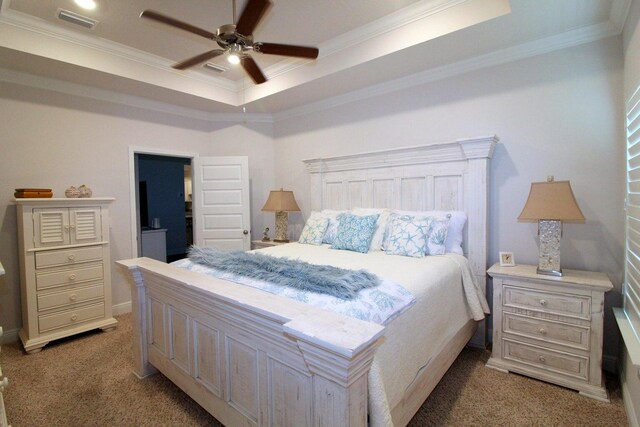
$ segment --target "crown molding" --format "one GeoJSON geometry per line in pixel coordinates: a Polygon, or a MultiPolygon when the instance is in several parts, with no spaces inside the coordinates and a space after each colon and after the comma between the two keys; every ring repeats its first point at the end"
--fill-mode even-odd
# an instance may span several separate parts
{"type": "Polygon", "coordinates": [[[70,95],[118,104],[130,107],[139,108],[151,111],[210,122],[219,122],[242,123],[252,122],[273,123],[272,114],[260,113],[208,113],[200,110],[177,106],[172,104],[155,101],[136,96],[123,94],[111,91],[36,75],[0,68],[0,82],[3,82],[57,92],[70,95]]]}
{"type": "MultiPolygon", "coordinates": [[[[340,35],[318,46],[320,52],[318,61],[335,53],[353,48],[381,35],[388,33],[425,18],[456,6],[470,0],[423,0],[401,9],[365,25],[340,35]]],[[[284,60],[265,69],[265,75],[270,78],[278,77],[301,67],[311,61],[293,58],[284,60]]]]}
{"type": "MultiPolygon", "coordinates": [[[[592,42],[620,34],[623,29],[611,20],[605,22],[536,40],[453,63],[438,67],[341,95],[292,109],[274,113],[274,122],[282,121],[330,109],[347,104],[418,86],[489,67],[503,64],[592,42]]],[[[618,10],[620,4],[629,3],[630,0],[614,0],[612,8],[618,10]]],[[[622,19],[618,16],[618,22],[622,19]]]]}

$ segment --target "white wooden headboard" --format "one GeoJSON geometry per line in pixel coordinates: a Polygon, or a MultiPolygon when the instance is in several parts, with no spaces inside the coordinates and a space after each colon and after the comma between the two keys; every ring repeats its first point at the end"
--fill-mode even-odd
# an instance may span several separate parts
{"type": "Polygon", "coordinates": [[[334,209],[351,209],[357,207],[391,208],[409,210],[461,210],[466,212],[468,217],[463,247],[479,283],[485,286],[487,262],[487,210],[490,162],[498,136],[489,136],[404,148],[327,158],[304,160],[311,177],[311,210],[334,209]]]}

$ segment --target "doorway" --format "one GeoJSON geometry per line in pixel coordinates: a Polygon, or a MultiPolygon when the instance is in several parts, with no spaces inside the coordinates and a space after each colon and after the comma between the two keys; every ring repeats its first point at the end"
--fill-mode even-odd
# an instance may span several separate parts
{"type": "Polygon", "coordinates": [[[197,155],[193,154],[153,150],[130,147],[131,196],[132,200],[132,256],[144,256],[166,262],[171,262],[185,257],[188,249],[193,241],[193,231],[190,207],[192,162],[197,155]]]}

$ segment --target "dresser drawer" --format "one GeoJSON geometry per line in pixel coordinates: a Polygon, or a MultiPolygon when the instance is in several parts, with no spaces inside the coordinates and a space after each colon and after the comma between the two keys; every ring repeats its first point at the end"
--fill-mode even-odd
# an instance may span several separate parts
{"type": "Polygon", "coordinates": [[[73,264],[83,262],[98,260],[102,260],[102,246],[93,246],[89,247],[84,247],[60,250],[46,251],[36,252],[35,259],[36,268],[40,268],[73,264]]]}
{"type": "Polygon", "coordinates": [[[85,265],[85,266],[47,272],[40,272],[36,274],[36,288],[38,291],[50,288],[84,282],[91,281],[101,281],[103,278],[103,267],[101,263],[99,264],[85,265]]]}
{"type": "Polygon", "coordinates": [[[526,288],[505,285],[503,291],[503,306],[510,307],[566,316],[587,320],[591,319],[591,298],[587,296],[549,292],[526,288]]]}
{"type": "Polygon", "coordinates": [[[573,325],[536,318],[529,317],[505,312],[503,315],[503,332],[507,333],[531,338],[547,342],[555,343],[572,347],[583,350],[588,350],[589,346],[590,328],[577,325],[573,325]]]}
{"type": "Polygon", "coordinates": [[[515,341],[503,339],[503,355],[504,359],[548,371],[583,380],[588,381],[588,374],[589,358],[530,345],[515,341]]]}
{"type": "Polygon", "coordinates": [[[63,291],[48,293],[39,293],[37,297],[38,305],[38,311],[41,311],[49,309],[63,307],[85,302],[90,300],[101,299],[104,295],[104,287],[102,283],[87,287],[67,289],[63,291]]]}
{"type": "Polygon", "coordinates": [[[40,333],[59,328],[67,327],[87,321],[103,317],[104,315],[104,303],[80,307],[72,310],[67,310],[53,314],[47,315],[41,315],[38,317],[39,321],[39,331],[40,333]]]}

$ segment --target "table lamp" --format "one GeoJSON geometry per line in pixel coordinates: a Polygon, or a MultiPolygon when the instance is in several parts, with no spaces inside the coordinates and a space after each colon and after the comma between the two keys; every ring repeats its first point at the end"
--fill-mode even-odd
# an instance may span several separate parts
{"type": "Polygon", "coordinates": [[[551,175],[546,182],[532,182],[527,202],[517,220],[527,222],[538,221],[539,229],[539,262],[537,270],[538,274],[557,276],[562,276],[562,271],[560,267],[560,243],[562,232],[562,222],[573,222],[582,223],[586,220],[576,201],[569,181],[556,181],[551,175]]]}
{"type": "Polygon", "coordinates": [[[288,235],[288,212],[300,211],[300,209],[296,202],[292,191],[286,191],[282,189],[271,191],[267,200],[261,211],[268,211],[275,212],[276,228],[274,242],[280,242],[284,243],[289,242],[288,235]]]}

